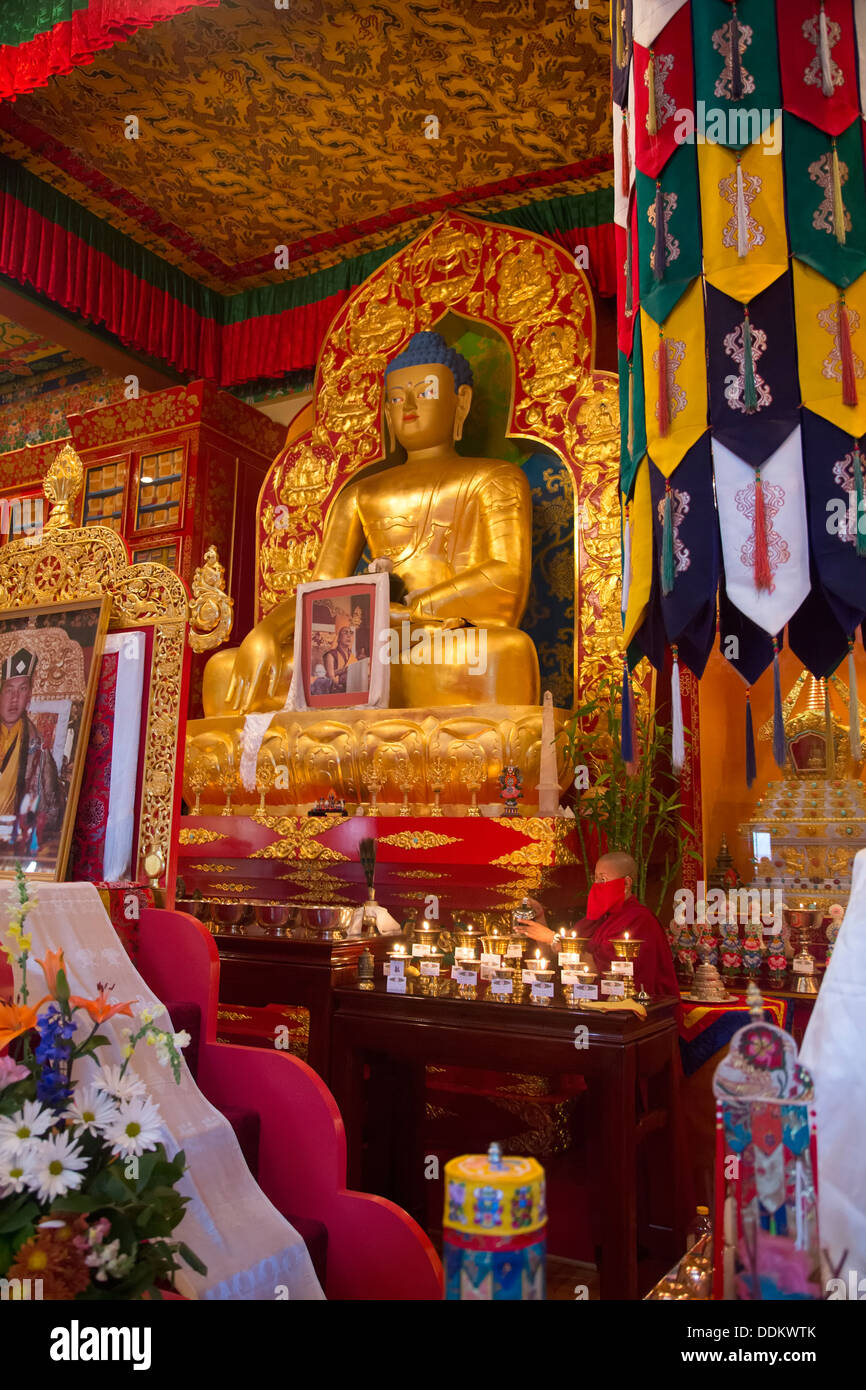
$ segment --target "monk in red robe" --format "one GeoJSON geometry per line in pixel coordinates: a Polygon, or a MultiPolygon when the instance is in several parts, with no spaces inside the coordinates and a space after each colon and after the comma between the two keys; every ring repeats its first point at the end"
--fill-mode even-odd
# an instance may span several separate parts
{"type": "MultiPolygon", "coordinates": [[[[632,857],[622,852],[611,852],[598,859],[587,905],[587,915],[577,926],[581,933],[588,932],[587,948],[592,953],[599,974],[608,970],[615,954],[611,941],[626,934],[633,939],[640,939],[642,944],[635,962],[634,977],[637,990],[641,987],[652,997],[679,995],[672,953],[667,939],[657,919],[648,908],[639,902],[632,892],[637,876],[637,867],[632,857]]],[[[537,915],[534,919],[515,926],[515,930],[544,944],[559,946],[559,937],[547,925],[544,910],[539,902],[529,899],[537,915]]]]}

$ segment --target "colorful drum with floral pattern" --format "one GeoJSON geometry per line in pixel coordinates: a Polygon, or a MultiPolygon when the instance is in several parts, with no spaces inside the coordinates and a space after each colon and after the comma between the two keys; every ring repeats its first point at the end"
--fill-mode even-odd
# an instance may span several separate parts
{"type": "Polygon", "coordinates": [[[443,1232],[446,1300],[544,1300],[546,1296],[546,1213],[544,1169],[532,1158],[502,1156],[497,1145],[492,1145],[487,1155],[465,1155],[450,1161],[445,1167],[445,1202],[443,1232]]]}

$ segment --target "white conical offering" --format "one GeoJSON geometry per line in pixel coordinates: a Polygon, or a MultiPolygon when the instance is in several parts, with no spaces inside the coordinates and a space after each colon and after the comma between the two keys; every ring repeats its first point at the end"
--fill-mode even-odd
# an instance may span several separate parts
{"type": "Polygon", "coordinates": [[[538,814],[542,817],[552,817],[557,815],[559,808],[559,790],[556,759],[554,714],[553,697],[551,691],[546,691],[543,698],[539,779],[538,788],[538,814]]]}

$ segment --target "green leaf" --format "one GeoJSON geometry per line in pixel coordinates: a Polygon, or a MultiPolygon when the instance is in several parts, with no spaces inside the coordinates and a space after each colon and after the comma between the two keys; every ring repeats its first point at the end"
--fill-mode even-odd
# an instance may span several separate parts
{"type": "Polygon", "coordinates": [[[33,1222],[40,1214],[40,1206],[34,1201],[22,1193],[24,1200],[15,1202],[12,1208],[0,1214],[0,1235],[12,1235],[33,1222]]]}
{"type": "Polygon", "coordinates": [[[189,1266],[197,1273],[201,1275],[207,1275],[207,1268],[188,1246],[183,1242],[179,1242],[177,1248],[180,1255],[189,1266]]]}

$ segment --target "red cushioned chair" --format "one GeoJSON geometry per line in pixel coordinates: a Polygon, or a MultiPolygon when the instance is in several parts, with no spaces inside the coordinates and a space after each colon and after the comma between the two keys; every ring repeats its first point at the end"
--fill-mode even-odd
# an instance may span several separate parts
{"type": "Polygon", "coordinates": [[[346,1148],[343,1124],[333,1097],[318,1075],[302,1061],[279,1051],[216,1042],[220,958],[212,937],[198,921],[184,913],[150,908],[142,911],[136,965],[152,990],[163,1002],[184,1001],[169,1010],[177,1021],[198,1009],[202,1020],[196,1056],[190,1056],[201,1092],[230,1119],[263,1193],[304,1235],[329,1300],[434,1300],[442,1298],[442,1269],[433,1246],[418,1224],[387,1199],[346,1190],[346,1148]]]}

